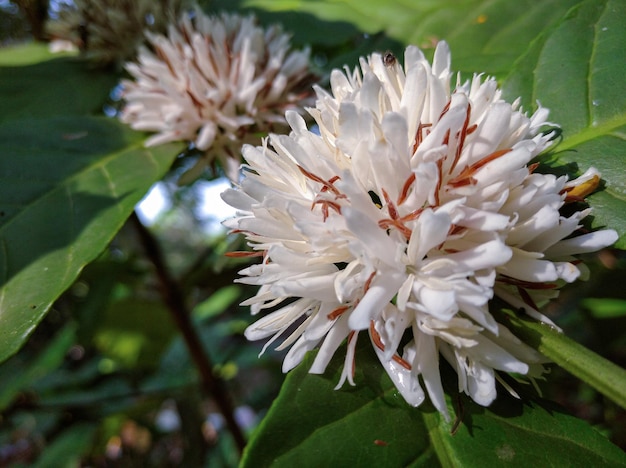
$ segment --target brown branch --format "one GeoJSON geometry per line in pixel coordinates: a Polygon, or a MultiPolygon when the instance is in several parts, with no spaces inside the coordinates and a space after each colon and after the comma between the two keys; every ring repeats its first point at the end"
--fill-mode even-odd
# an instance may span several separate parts
{"type": "Polygon", "coordinates": [[[35,39],[39,41],[45,40],[45,23],[48,13],[48,2],[45,0],[17,0],[17,4],[31,26],[31,31],[35,39]]]}
{"type": "Polygon", "coordinates": [[[246,441],[242,431],[234,417],[234,409],[229,395],[222,380],[213,374],[213,366],[203,347],[199,337],[193,325],[179,285],[171,276],[167,268],[157,241],[150,231],[145,227],[134,212],[131,217],[147,256],[154,266],[160,285],[160,291],[165,303],[180,331],[191,356],[200,374],[203,388],[214,400],[223,416],[240,452],[246,446],[246,441]]]}

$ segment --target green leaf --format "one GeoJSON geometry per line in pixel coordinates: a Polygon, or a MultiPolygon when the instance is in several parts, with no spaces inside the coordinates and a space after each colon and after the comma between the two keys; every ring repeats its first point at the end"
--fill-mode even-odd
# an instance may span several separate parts
{"type": "Polygon", "coordinates": [[[483,408],[461,397],[460,423],[453,432],[454,422],[447,422],[427,403],[416,409],[406,404],[382,369],[367,338],[363,336],[357,349],[356,387],[345,386],[339,390],[333,390],[339,378],[345,347],[338,351],[324,375],[307,374],[314,357],[311,352],[302,364],[288,375],[279,395],[249,443],[242,461],[243,467],[390,466],[600,466],[626,465],[626,455],[586,423],[566,414],[548,402],[514,400],[500,387],[498,400],[489,408],[483,408]]]}
{"type": "Polygon", "coordinates": [[[505,94],[510,98],[522,95],[526,107],[533,107],[536,100],[551,110],[550,119],[561,126],[563,139],[555,149],[558,163],[575,165],[582,172],[592,165],[600,171],[606,184],[603,190],[589,197],[595,218],[593,226],[608,226],[617,230],[621,237],[615,246],[626,249],[626,145],[626,95],[623,91],[623,78],[626,74],[626,29],[622,26],[626,20],[626,3],[619,0],[586,0],[571,10],[557,27],[538,38],[523,58],[519,60],[504,84],[505,94]]]}
{"type": "Polygon", "coordinates": [[[111,303],[100,318],[97,330],[94,337],[95,344],[102,354],[110,357],[127,367],[138,368],[147,368],[156,367],[160,360],[162,354],[176,333],[176,326],[163,302],[141,298],[130,297],[111,303]]]}
{"type": "Polygon", "coordinates": [[[335,46],[353,37],[358,31],[353,25],[345,21],[331,22],[321,20],[303,10],[298,11],[290,8],[281,8],[270,11],[271,4],[264,3],[258,7],[251,2],[236,0],[206,0],[200,3],[208,3],[212,12],[225,10],[241,14],[241,3],[245,3],[247,7],[253,10],[260,23],[266,25],[281,24],[285,32],[291,36],[293,46],[299,47],[305,44],[312,44],[335,46]]]}
{"type": "Polygon", "coordinates": [[[241,295],[241,287],[233,284],[222,288],[216,291],[209,298],[195,306],[192,312],[195,319],[200,321],[209,319],[217,316],[227,310],[241,295]]]}
{"type": "Polygon", "coordinates": [[[560,19],[571,6],[580,0],[546,0],[539,2],[531,0],[516,1],[504,0],[400,0],[383,2],[376,0],[344,0],[340,2],[331,0],[246,0],[244,6],[266,9],[273,12],[296,11],[309,13],[327,21],[345,21],[353,24],[362,31],[370,34],[383,32],[389,37],[405,44],[414,44],[426,49],[433,48],[436,41],[444,39],[449,42],[453,52],[453,65],[455,70],[466,72],[483,72],[501,77],[509,71],[516,59],[524,53],[533,39],[544,30],[560,19]]]}
{"type": "Polygon", "coordinates": [[[123,411],[134,405],[138,404],[136,386],[127,379],[115,375],[106,378],[102,376],[94,382],[86,382],[84,386],[75,386],[68,388],[56,388],[44,393],[38,394],[38,404],[42,407],[56,408],[65,407],[84,408],[85,414],[88,410],[96,419],[119,411],[123,411]]]}
{"type": "Polygon", "coordinates": [[[131,131],[118,122],[104,118],[75,117],[13,121],[0,124],[0,140],[4,146],[0,158],[0,173],[3,179],[0,188],[0,334],[0,362],[16,351],[45,314],[55,299],[70,286],[84,266],[98,256],[123,224],[135,206],[154,182],[162,177],[176,156],[177,146],[167,145],[152,149],[143,148],[143,135],[131,131]]]}
{"type": "Polygon", "coordinates": [[[52,58],[43,54],[38,55],[31,52],[34,46],[29,45],[8,51],[14,53],[23,52],[23,58],[42,59],[38,64],[28,59],[21,63],[11,58],[12,54],[0,49],[0,97],[2,104],[0,115],[0,122],[21,118],[57,116],[72,114],[86,114],[101,113],[110,91],[118,82],[118,75],[114,73],[88,69],[85,63],[74,57],[52,58]]]}
{"type": "Polygon", "coordinates": [[[70,323],[54,336],[52,340],[47,346],[32,362],[25,362],[17,356],[0,368],[0,411],[5,409],[13,400],[18,393],[32,385],[35,382],[56,369],[62,364],[67,352],[74,342],[76,335],[76,324],[70,323]]]}
{"type": "Polygon", "coordinates": [[[592,317],[598,320],[615,318],[626,317],[626,299],[598,298],[586,298],[581,301],[581,306],[590,310],[592,317]]]}
{"type": "Polygon", "coordinates": [[[75,425],[61,433],[43,452],[35,462],[30,466],[34,468],[44,468],[48,467],[69,468],[80,466],[81,456],[88,451],[92,444],[97,428],[94,424],[81,423],[75,425]]]}

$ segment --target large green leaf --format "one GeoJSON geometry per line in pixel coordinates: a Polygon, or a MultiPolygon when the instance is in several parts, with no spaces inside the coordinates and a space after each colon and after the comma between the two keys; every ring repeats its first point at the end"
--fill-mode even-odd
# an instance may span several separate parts
{"type": "Polygon", "coordinates": [[[341,349],[332,360],[324,376],[306,373],[314,357],[310,353],[303,363],[288,375],[278,397],[249,443],[242,462],[242,467],[391,466],[461,466],[466,467],[505,466],[626,466],[626,455],[586,423],[568,415],[547,402],[513,400],[501,387],[499,399],[489,408],[478,407],[466,398],[459,398],[455,406],[460,407],[459,421],[447,422],[428,404],[416,409],[406,404],[380,366],[365,335],[357,349],[356,386],[333,390],[339,377],[343,360],[341,349]]]}
{"type": "Polygon", "coordinates": [[[559,163],[575,164],[582,171],[593,165],[599,169],[606,184],[605,189],[590,198],[594,211],[595,225],[613,227],[621,236],[616,246],[626,249],[626,95],[624,91],[624,77],[626,73],[626,27],[626,3],[620,0],[587,0],[571,10],[557,27],[538,38],[528,52],[516,65],[504,85],[508,97],[522,96],[527,107],[533,107],[536,100],[551,110],[550,119],[562,127],[562,140],[556,148],[559,163]]]}
{"type": "Polygon", "coordinates": [[[406,44],[412,43],[425,48],[432,48],[437,40],[444,39],[449,42],[453,51],[453,62],[455,69],[465,72],[481,72],[501,76],[506,75],[517,58],[525,52],[529,44],[537,35],[557,21],[579,0],[546,0],[539,2],[531,0],[520,1],[500,0],[399,0],[382,2],[377,0],[344,0],[340,2],[331,0],[246,0],[244,5],[275,11],[292,11],[306,12],[328,21],[345,21],[353,24],[366,33],[384,32],[387,36],[406,44]]]}
{"type": "Polygon", "coordinates": [[[143,148],[143,136],[110,119],[86,117],[16,120],[0,123],[0,139],[2,146],[0,157],[0,173],[2,177],[0,188],[0,324],[0,362],[14,353],[41,319],[55,299],[70,286],[82,268],[102,251],[122,225],[149,187],[167,171],[177,153],[174,144],[152,149],[143,148]]]}
{"type": "Polygon", "coordinates": [[[0,108],[0,122],[18,118],[57,116],[72,114],[101,114],[103,105],[106,101],[109,93],[118,80],[117,74],[87,68],[86,64],[75,57],[55,57],[42,50],[40,45],[26,45],[18,47],[0,50],[0,97],[2,104],[0,108]]]}

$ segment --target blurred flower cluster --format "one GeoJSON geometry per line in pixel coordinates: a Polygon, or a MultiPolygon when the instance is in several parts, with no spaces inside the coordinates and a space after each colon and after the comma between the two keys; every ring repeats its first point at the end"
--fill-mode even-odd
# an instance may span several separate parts
{"type": "Polygon", "coordinates": [[[158,132],[146,141],[147,146],[182,140],[192,142],[194,147],[204,153],[195,165],[182,179],[181,183],[196,179],[208,164],[218,160],[230,178],[237,181],[242,144],[256,142],[269,132],[285,132],[288,128],[284,113],[290,109],[304,114],[304,107],[313,103],[311,85],[315,78],[309,69],[309,50],[290,50],[290,37],[278,26],[266,28],[257,25],[254,17],[226,14],[209,17],[196,8],[192,14],[183,14],[178,22],[169,26],[167,35],[147,33],[150,48],[141,46],[137,63],[129,63],[126,67],[133,80],[123,80],[123,97],[126,103],[120,119],[138,130],[158,132]]]}
{"type": "Polygon", "coordinates": [[[121,64],[136,56],[138,46],[145,41],[144,31],[163,32],[167,30],[167,25],[181,13],[188,2],[184,0],[75,0],[71,3],[62,3],[57,19],[47,22],[47,34],[54,40],[68,42],[76,46],[90,62],[98,65],[121,64]]]}

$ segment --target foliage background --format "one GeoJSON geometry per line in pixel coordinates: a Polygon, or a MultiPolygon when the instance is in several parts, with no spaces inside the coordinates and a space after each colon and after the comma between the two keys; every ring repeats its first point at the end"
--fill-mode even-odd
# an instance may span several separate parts
{"type": "MultiPolygon", "coordinates": [[[[67,466],[86,464],[97,466],[235,466],[241,458],[213,400],[202,389],[200,376],[162,297],[162,288],[129,215],[152,184],[163,177],[172,205],[150,229],[161,245],[168,268],[182,293],[216,374],[224,380],[236,407],[239,424],[250,434],[267,413],[282,384],[280,353],[268,352],[258,360],[259,344],[245,342],[242,333],[251,318],[238,303],[253,292],[232,282],[243,261],[226,260],[224,252],[241,248],[239,239],[208,233],[199,217],[199,185],[180,188],[174,183],[185,162],[175,158],[184,148],[177,144],[148,151],[141,146],[146,135],[132,132],[103,113],[116,105],[111,92],[123,72],[93,69],[74,57],[51,56],[44,44],[30,42],[38,27],[13,2],[1,1],[0,22],[4,47],[0,51],[0,357],[7,360],[0,366],[0,465],[67,466]]],[[[594,226],[609,225],[621,234],[617,247],[626,246],[626,173],[624,167],[626,40],[626,3],[616,0],[481,1],[477,0],[399,0],[384,2],[372,0],[224,0],[203,3],[208,11],[223,9],[254,11],[265,24],[280,22],[293,33],[294,46],[311,45],[315,64],[325,77],[333,67],[356,63],[358,56],[389,49],[400,57],[405,44],[414,43],[431,53],[438,38],[451,44],[454,68],[466,77],[479,70],[498,78],[509,100],[522,95],[524,107],[531,110],[539,99],[564,130],[557,152],[544,163],[543,170],[572,173],[593,164],[602,172],[606,185],[589,199],[594,208],[594,226]]],[[[315,381],[300,368],[289,376],[280,398],[250,445],[243,465],[309,463],[332,454],[337,465],[362,465],[377,459],[386,466],[472,463],[488,449],[466,432],[481,427],[485,436],[506,433],[508,441],[519,439],[528,447],[499,445],[498,461],[509,461],[510,450],[529,457],[537,453],[575,462],[606,450],[578,422],[541,400],[519,406],[503,397],[487,412],[466,401],[450,403],[465,408],[459,437],[433,429],[442,425],[432,410],[409,412],[387,388],[388,384],[361,350],[362,385],[354,391],[330,392],[336,380],[333,371],[315,381]],[[294,411],[294,390],[309,388],[310,395],[294,411]],[[565,434],[551,440],[543,430],[548,425],[564,427],[565,434]],[[517,432],[505,432],[506,421],[522,414],[517,432]],[[571,450],[581,438],[588,445],[583,454],[571,450]],[[374,435],[371,420],[388,432],[374,435]],[[390,430],[397,444],[388,449],[390,430]],[[320,421],[333,415],[338,423],[320,421]],[[347,451],[363,458],[344,458],[347,451]]],[[[613,249],[591,258],[592,280],[567,288],[547,312],[574,339],[624,368],[626,364],[626,260],[623,251],[613,249]]],[[[594,426],[622,449],[626,448],[626,412],[587,385],[556,366],[542,387],[543,395],[594,426]]]]}

